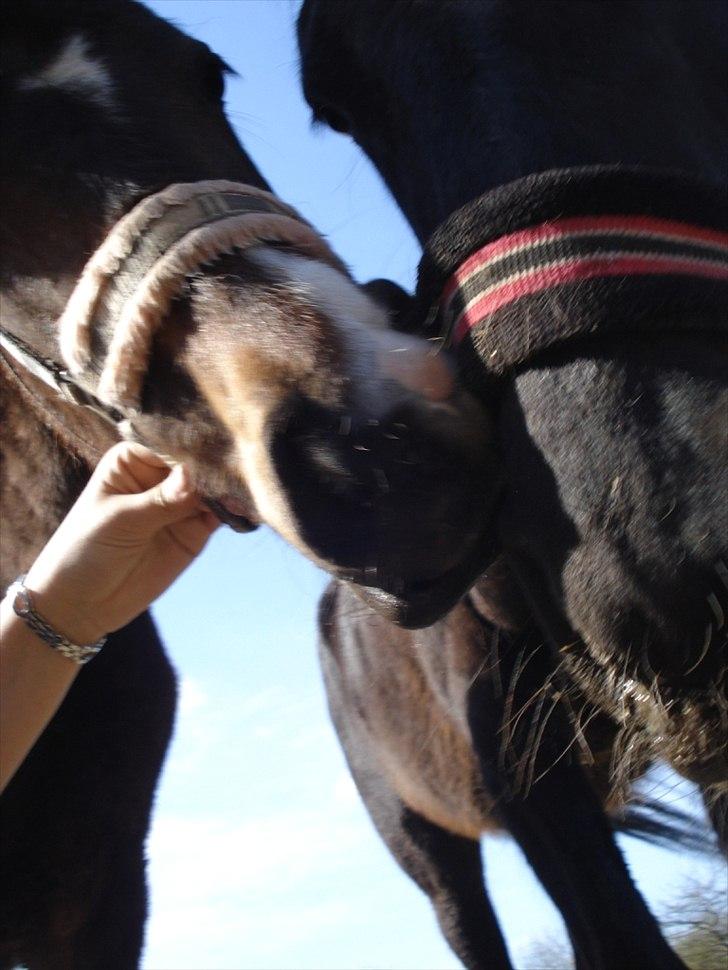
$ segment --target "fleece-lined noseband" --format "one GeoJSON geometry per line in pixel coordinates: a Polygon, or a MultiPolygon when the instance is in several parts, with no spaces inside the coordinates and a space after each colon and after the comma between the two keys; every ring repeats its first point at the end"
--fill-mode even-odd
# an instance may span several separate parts
{"type": "Polygon", "coordinates": [[[224,180],[173,185],[143,200],[117,224],[87,264],[60,320],[60,342],[62,355],[73,375],[85,375],[98,366],[96,358],[103,358],[95,394],[104,402],[121,409],[138,409],[154,337],[187,277],[201,270],[201,265],[233,251],[267,243],[286,244],[298,252],[347,272],[325,242],[296,211],[265,190],[224,180]]]}
{"type": "Polygon", "coordinates": [[[638,169],[593,167],[548,172],[522,179],[483,195],[452,215],[431,237],[419,268],[418,308],[435,305],[436,327],[442,337],[460,350],[466,373],[477,365],[480,380],[484,371],[495,378],[529,362],[547,348],[589,335],[628,332],[705,330],[726,333],[726,298],[728,294],[728,222],[724,194],[684,175],[638,169]]]}
{"type": "Polygon", "coordinates": [[[348,271],[326,243],[295,210],[264,190],[240,183],[219,180],[174,184],[142,200],[116,224],[86,265],[59,321],[59,341],[66,368],[39,356],[11,334],[2,334],[2,347],[22,365],[74,403],[89,408],[116,425],[140,411],[143,383],[149,364],[153,339],[188,277],[202,271],[202,265],[230,252],[264,244],[283,244],[304,255],[322,261],[348,276],[348,271]]]}

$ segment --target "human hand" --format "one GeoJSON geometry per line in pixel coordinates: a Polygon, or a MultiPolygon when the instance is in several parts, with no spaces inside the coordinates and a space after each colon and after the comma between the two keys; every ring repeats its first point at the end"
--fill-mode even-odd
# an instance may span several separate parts
{"type": "Polygon", "coordinates": [[[125,625],[150,605],[197,556],[220,521],[202,503],[182,465],[170,469],[162,459],[141,445],[123,442],[113,447],[102,459],[80,497],[27,573],[25,584],[32,594],[37,610],[53,628],[75,643],[88,644],[125,625]]]}

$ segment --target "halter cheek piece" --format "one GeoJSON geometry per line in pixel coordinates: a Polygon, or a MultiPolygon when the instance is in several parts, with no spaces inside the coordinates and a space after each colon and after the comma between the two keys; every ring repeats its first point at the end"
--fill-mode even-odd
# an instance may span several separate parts
{"type": "Polygon", "coordinates": [[[76,405],[92,412],[116,428],[126,420],[127,416],[119,410],[99,400],[96,396],[79,385],[67,370],[51,359],[41,357],[18,338],[6,331],[0,330],[0,347],[26,370],[57,392],[66,402],[76,405]]]}
{"type": "MultiPolygon", "coordinates": [[[[144,198],[112,228],[105,240],[87,263],[59,321],[59,341],[64,365],[39,355],[13,334],[0,329],[0,348],[70,403],[94,412],[126,438],[135,433],[130,421],[141,412],[142,390],[151,355],[154,334],[161,328],[186,279],[220,256],[259,245],[274,244],[289,246],[298,253],[325,262],[348,277],[348,270],[318,233],[292,208],[262,189],[239,183],[221,180],[175,184],[144,198]]],[[[244,517],[235,515],[235,524],[216,500],[206,500],[219,517],[241,531],[246,528],[244,517]]]]}

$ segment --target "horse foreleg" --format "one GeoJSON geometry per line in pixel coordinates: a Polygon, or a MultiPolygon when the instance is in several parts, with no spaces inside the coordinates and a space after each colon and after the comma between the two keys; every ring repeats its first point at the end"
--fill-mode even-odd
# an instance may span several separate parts
{"type": "Polygon", "coordinates": [[[538,878],[562,914],[575,950],[577,967],[592,970],[677,970],[685,966],[664,941],[657,923],[633,883],[615,841],[611,826],[592,786],[572,750],[574,732],[559,702],[544,691],[550,672],[549,652],[540,639],[516,642],[500,658],[498,685],[510,685],[505,693],[484,676],[473,686],[468,701],[468,719],[487,789],[495,800],[494,812],[519,845],[538,878]]]}
{"type": "Polygon", "coordinates": [[[384,778],[368,766],[350,766],[356,783],[365,805],[381,837],[400,866],[429,898],[442,931],[449,945],[468,970],[512,970],[512,966],[498,922],[485,888],[479,841],[456,835],[433,823],[407,806],[389,786],[384,778]]]}

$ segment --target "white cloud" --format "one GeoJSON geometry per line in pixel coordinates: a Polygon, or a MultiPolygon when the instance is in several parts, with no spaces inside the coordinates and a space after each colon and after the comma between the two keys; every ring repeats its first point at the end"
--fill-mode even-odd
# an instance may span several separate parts
{"type": "Polygon", "coordinates": [[[234,819],[217,816],[158,816],[153,826],[148,845],[157,884],[166,900],[175,895],[180,901],[229,892],[255,896],[270,887],[274,892],[306,879],[313,871],[320,873],[338,865],[339,856],[352,848],[356,840],[356,828],[341,815],[296,811],[234,819]]]}
{"type": "Polygon", "coordinates": [[[145,965],[150,970],[167,970],[155,964],[162,954],[191,962],[175,964],[175,970],[199,966],[240,967],[234,950],[246,939],[254,939],[258,948],[267,937],[261,923],[271,923],[270,947],[291,946],[350,916],[351,906],[331,888],[344,881],[342,870],[350,866],[362,843],[358,825],[334,813],[291,810],[238,819],[210,815],[206,817],[158,815],[149,840],[150,876],[155,890],[145,965]],[[310,884],[329,886],[328,891],[311,901],[310,884]]]}
{"type": "Polygon", "coordinates": [[[179,682],[178,687],[179,692],[178,705],[178,717],[184,717],[208,705],[209,701],[209,694],[202,686],[199,681],[191,677],[183,676],[179,682]]]}

